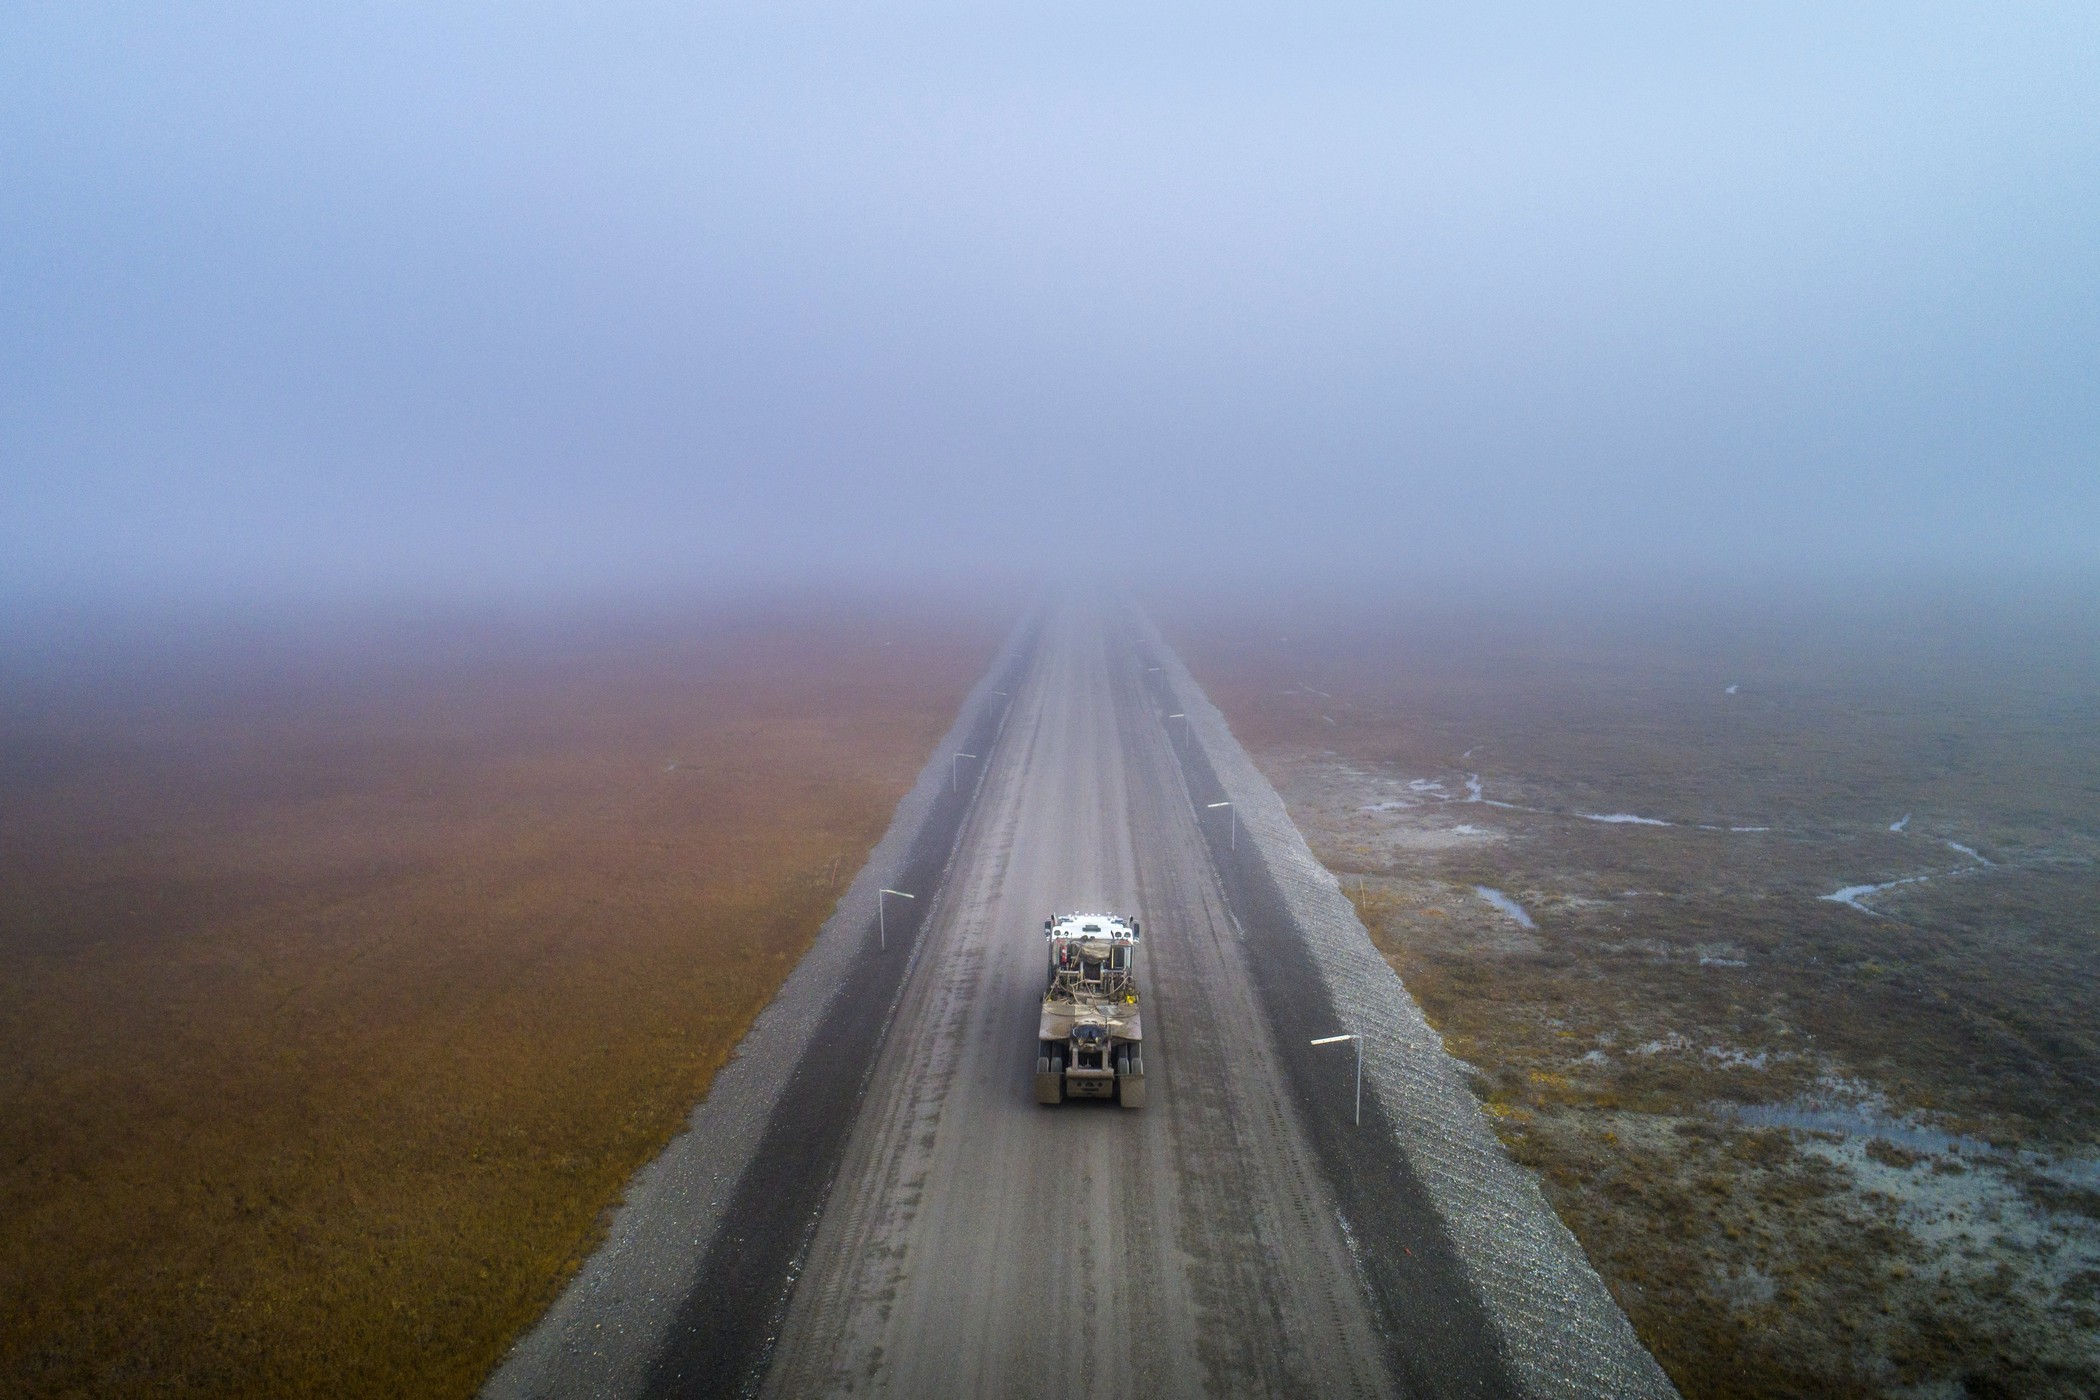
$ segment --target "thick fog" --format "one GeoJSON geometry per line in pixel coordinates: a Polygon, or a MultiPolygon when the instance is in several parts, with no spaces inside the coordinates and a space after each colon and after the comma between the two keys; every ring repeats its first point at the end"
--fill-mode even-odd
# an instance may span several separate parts
{"type": "Polygon", "coordinates": [[[1968,568],[2092,575],[2100,541],[2100,7],[2074,3],[1653,4],[787,3],[632,5],[7,5],[0,27],[0,587],[17,598],[193,594],[488,596],[1061,567],[1087,560],[1193,578],[1368,573],[1968,568]]]}

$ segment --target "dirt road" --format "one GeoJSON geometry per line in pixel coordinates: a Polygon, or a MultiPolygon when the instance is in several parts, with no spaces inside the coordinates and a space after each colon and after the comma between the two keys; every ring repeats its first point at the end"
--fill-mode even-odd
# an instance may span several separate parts
{"type": "MultiPolygon", "coordinates": [[[[1144,675],[1144,658],[1112,614],[1080,608],[1053,615],[1020,693],[888,1035],[765,1377],[765,1394],[1047,1395],[1398,1394],[1388,1318],[1370,1296],[1280,1069],[1242,939],[1226,906],[1144,675]],[[1030,1091],[1048,912],[1107,908],[1142,918],[1150,1106],[1138,1111],[1091,1103],[1040,1107],[1030,1091]]],[[[1447,1377],[1458,1394],[1499,1391],[1485,1339],[1478,1374],[1447,1377]]]]}
{"type": "Polygon", "coordinates": [[[1023,627],[977,690],[833,919],[693,1114],[691,1129],[635,1180],[600,1249],[484,1388],[487,1400],[568,1396],[1393,1395],[1467,1397],[1670,1393],[1560,1226],[1479,1125],[1470,1096],[1335,890],[1300,870],[1311,858],[1221,722],[1139,617],[1116,606],[1067,603],[1023,627]],[[1035,1103],[1032,1082],[1048,913],[1105,909],[1141,918],[1149,1106],[1035,1103]],[[1368,1031],[1362,1125],[1354,1123],[1350,1049],[1307,1045],[1346,1023],[1368,1031]],[[887,947],[875,937],[878,885],[914,892],[888,909],[887,947]],[[1184,690],[1201,723],[1185,732],[1169,717],[1184,690]],[[1216,757],[1239,764],[1221,789],[1216,757]],[[1209,808],[1229,792],[1244,810],[1209,808]]]}

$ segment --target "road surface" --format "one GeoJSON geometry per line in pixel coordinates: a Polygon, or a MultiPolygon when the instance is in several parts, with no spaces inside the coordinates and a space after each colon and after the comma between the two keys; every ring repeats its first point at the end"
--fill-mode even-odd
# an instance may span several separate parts
{"type": "MultiPolygon", "coordinates": [[[[1406,1307],[1372,1297],[1282,1070],[1243,940],[1226,906],[1133,637],[1109,610],[1076,606],[1051,615],[955,853],[937,913],[925,930],[763,1378],[765,1395],[1378,1395],[1404,1393],[1406,1307]],[[1149,1106],[1038,1105],[1031,1094],[1046,914],[1084,908],[1130,913],[1142,919],[1149,1106]]],[[[1405,1388],[1496,1393],[1490,1340],[1479,1338],[1480,1373],[1405,1388]]],[[[1345,1082],[1351,1065],[1344,1047],[1332,1069],[1345,1082]]]]}
{"type": "Polygon", "coordinates": [[[825,927],[666,1150],[633,1179],[601,1246],[484,1385],[483,1400],[836,1394],[925,1396],[1318,1395],[1674,1400],[1675,1392],[1542,1194],[1486,1127],[1464,1077],[1216,710],[1144,620],[1116,607],[1070,603],[1022,626],[980,682],[825,927]],[[1141,918],[1149,1106],[1035,1104],[1032,1084],[1046,914],[1090,906],[1141,918]],[[1345,1028],[1364,1033],[1360,1126],[1348,1048],[1307,1044],[1345,1028]],[[878,887],[913,891],[889,909],[886,949],[877,940],[878,887]]]}

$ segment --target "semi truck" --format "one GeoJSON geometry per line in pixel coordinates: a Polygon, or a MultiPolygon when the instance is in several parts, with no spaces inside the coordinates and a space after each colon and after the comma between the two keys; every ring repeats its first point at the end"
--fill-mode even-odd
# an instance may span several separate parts
{"type": "Polygon", "coordinates": [[[1078,913],[1052,916],[1043,923],[1048,952],[1048,984],[1041,1006],[1035,1085],[1038,1103],[1057,1104],[1069,1099],[1114,1099],[1126,1108],[1143,1107],[1146,1096],[1140,997],[1134,966],[1141,936],[1139,921],[1114,915],[1078,913]]]}

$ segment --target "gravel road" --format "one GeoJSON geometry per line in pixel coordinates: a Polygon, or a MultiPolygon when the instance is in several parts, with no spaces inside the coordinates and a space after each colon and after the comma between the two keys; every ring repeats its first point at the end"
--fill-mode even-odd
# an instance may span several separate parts
{"type": "Polygon", "coordinates": [[[549,1395],[1148,1395],[1669,1396],[1670,1390],[1533,1186],[1493,1144],[1446,1056],[1209,704],[1143,621],[1111,605],[1065,603],[1023,631],[982,685],[847,900],[674,1147],[638,1179],[604,1249],[489,1384],[490,1400],[549,1395]],[[1031,1093],[1046,914],[1104,909],[1141,918],[1149,1106],[1037,1105],[1031,1093]],[[1305,1045],[1347,1023],[1371,1029],[1363,1126],[1353,1124],[1349,1048],[1305,1045]],[[891,924],[888,950],[871,947],[873,889],[900,878],[921,897],[891,924]],[[983,754],[975,780],[950,793],[948,749],[983,754]],[[1237,848],[1231,840],[1221,793],[1243,808],[1237,848]],[[1195,715],[1193,730],[1164,717],[1179,702],[1195,715]]]}
{"type": "Polygon", "coordinates": [[[765,1394],[1033,1395],[1386,1394],[1398,1391],[1388,1341],[1285,1085],[1246,959],[1144,681],[1137,639],[1097,611],[1053,615],[952,868],[944,898],[878,1064],[766,1377],[765,1394]],[[1044,961],[1040,922],[1052,911],[1084,909],[1135,913],[1142,921],[1149,1106],[1135,1111],[1101,1103],[1038,1106],[1030,1082],[1044,961]]]}

